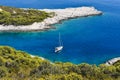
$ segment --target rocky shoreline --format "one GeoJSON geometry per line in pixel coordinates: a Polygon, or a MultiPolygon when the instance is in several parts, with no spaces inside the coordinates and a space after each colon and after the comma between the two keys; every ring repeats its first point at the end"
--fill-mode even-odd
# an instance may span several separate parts
{"type": "Polygon", "coordinates": [[[103,12],[99,11],[93,7],[78,7],[76,8],[72,8],[58,9],[38,9],[40,10],[48,12],[54,12],[55,14],[55,16],[54,17],[45,19],[43,22],[39,22],[39,23],[36,22],[31,25],[13,26],[15,25],[0,25],[0,31],[26,31],[24,32],[29,31],[41,31],[46,30],[54,27],[50,26],[52,25],[60,22],[63,20],[72,19],[70,18],[84,17],[88,16],[101,15],[102,13],[103,12]]]}
{"type": "Polygon", "coordinates": [[[110,60],[109,60],[104,64],[108,66],[112,65],[118,61],[120,61],[120,57],[116,57],[118,58],[114,58],[110,60]]]}

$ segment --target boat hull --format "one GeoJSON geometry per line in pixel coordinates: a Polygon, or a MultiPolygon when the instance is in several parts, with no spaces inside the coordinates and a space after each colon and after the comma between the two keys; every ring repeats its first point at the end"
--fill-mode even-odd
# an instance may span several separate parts
{"type": "Polygon", "coordinates": [[[60,52],[63,48],[63,46],[60,46],[55,48],[55,53],[58,52],[60,52]]]}

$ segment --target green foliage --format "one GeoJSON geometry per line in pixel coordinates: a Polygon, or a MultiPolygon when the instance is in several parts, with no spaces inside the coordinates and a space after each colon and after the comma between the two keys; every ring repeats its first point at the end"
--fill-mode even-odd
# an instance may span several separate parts
{"type": "Polygon", "coordinates": [[[0,46],[0,80],[120,80],[120,61],[116,62],[115,64],[111,66],[107,66],[103,64],[102,64],[98,66],[94,65],[90,65],[85,63],[77,65],[68,62],[66,63],[58,62],[52,63],[46,60],[42,60],[41,58],[37,57],[33,57],[28,54],[28,53],[21,51],[16,50],[13,48],[6,46],[0,46]]]}
{"type": "Polygon", "coordinates": [[[40,22],[47,18],[47,17],[51,17],[55,14],[53,13],[48,13],[44,11],[37,10],[33,9],[28,9],[28,10],[16,8],[3,6],[0,6],[0,10],[1,9],[4,11],[0,11],[0,24],[9,25],[17,25],[15,26],[20,25],[29,25],[35,22],[40,22]]]}

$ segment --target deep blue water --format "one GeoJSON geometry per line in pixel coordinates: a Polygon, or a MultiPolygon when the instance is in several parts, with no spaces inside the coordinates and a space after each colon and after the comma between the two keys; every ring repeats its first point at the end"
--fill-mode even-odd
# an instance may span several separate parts
{"type": "Polygon", "coordinates": [[[42,32],[24,32],[18,33],[12,32],[14,33],[8,32],[1,32],[0,35],[0,45],[8,45],[20,50],[23,50],[32,54],[35,55],[41,56],[49,60],[53,61],[72,62],[76,64],[85,62],[87,63],[94,64],[98,64],[103,63],[108,60],[112,58],[120,56],[120,7],[120,0],[116,0],[112,1],[108,0],[98,0],[100,1],[92,0],[43,0],[14,0],[16,1],[10,0],[0,0],[0,5],[4,5],[16,7],[29,8],[63,8],[70,7],[89,6],[94,6],[98,9],[102,11],[103,11],[104,14],[100,16],[86,17],[85,17],[64,21],[60,24],[55,24],[56,29],[52,29],[48,31],[42,32]],[[54,52],[54,48],[58,45],[58,34],[60,31],[63,42],[64,47],[63,51],[59,54],[55,54],[54,52]]]}

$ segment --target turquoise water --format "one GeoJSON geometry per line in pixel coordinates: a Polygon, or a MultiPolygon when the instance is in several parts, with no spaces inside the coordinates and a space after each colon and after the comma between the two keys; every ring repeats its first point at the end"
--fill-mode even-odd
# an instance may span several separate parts
{"type": "Polygon", "coordinates": [[[38,8],[59,8],[74,7],[83,6],[81,5],[88,6],[94,6],[98,9],[104,12],[104,14],[100,16],[82,17],[83,18],[72,19],[65,21],[59,24],[55,24],[56,29],[52,29],[44,32],[23,32],[19,33],[11,32],[1,32],[0,35],[0,45],[8,45],[16,48],[17,49],[23,50],[32,54],[35,55],[41,56],[49,60],[53,61],[72,62],[76,64],[82,63],[84,62],[92,64],[97,64],[103,63],[108,60],[112,58],[120,56],[120,15],[119,17],[120,11],[120,1],[118,0],[111,1],[107,0],[96,1],[94,0],[85,0],[87,1],[81,0],[59,0],[61,1],[56,0],[52,0],[53,2],[49,0],[46,1],[50,3],[47,3],[43,1],[36,0],[32,0],[24,2],[23,0],[9,1],[0,0],[0,4],[2,5],[6,5],[11,6],[29,8],[27,7],[38,8]],[[58,44],[58,33],[61,32],[61,36],[63,41],[64,48],[62,52],[60,54],[56,54],[54,53],[54,49],[58,44]]]}

